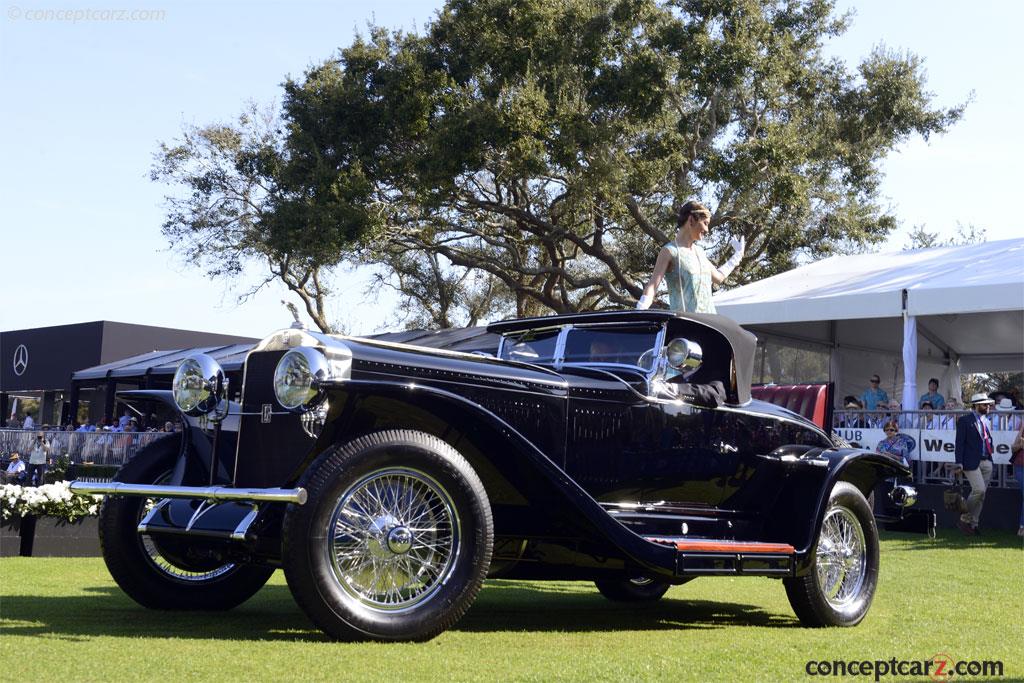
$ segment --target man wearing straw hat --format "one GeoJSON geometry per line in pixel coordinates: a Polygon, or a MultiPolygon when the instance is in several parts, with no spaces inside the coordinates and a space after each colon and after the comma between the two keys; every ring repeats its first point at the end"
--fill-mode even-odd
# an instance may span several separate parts
{"type": "Polygon", "coordinates": [[[24,462],[21,461],[19,453],[16,452],[11,454],[7,468],[4,473],[4,483],[16,483],[21,481],[24,476],[26,468],[24,462]]]}
{"type": "Polygon", "coordinates": [[[974,411],[959,418],[956,424],[955,450],[956,472],[962,472],[972,488],[967,499],[967,512],[963,514],[958,522],[958,528],[966,535],[978,535],[978,524],[988,484],[993,468],[992,455],[994,451],[994,444],[986,416],[995,402],[987,394],[978,393],[973,395],[970,402],[974,411]]]}

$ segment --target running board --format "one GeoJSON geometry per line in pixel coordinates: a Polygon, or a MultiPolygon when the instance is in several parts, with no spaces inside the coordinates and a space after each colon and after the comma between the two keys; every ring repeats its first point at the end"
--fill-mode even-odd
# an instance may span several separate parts
{"type": "Polygon", "coordinates": [[[677,553],[675,573],[679,576],[700,576],[737,575],[787,577],[796,575],[796,550],[790,544],[677,537],[647,537],[648,542],[676,547],[677,553]]]}

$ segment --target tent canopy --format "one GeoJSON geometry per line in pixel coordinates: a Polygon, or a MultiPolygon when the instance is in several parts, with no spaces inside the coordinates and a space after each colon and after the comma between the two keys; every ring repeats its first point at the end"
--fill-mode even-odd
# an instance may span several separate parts
{"type": "Polygon", "coordinates": [[[911,251],[831,257],[739,288],[715,294],[714,301],[718,312],[731,317],[761,337],[776,337],[793,342],[826,346],[846,357],[846,370],[857,370],[857,377],[848,372],[850,393],[865,380],[864,376],[885,366],[879,357],[898,357],[908,349],[916,356],[923,382],[957,361],[961,372],[1024,370],[1024,238],[911,251]],[[904,316],[916,319],[916,339],[916,353],[903,342],[904,316]]]}

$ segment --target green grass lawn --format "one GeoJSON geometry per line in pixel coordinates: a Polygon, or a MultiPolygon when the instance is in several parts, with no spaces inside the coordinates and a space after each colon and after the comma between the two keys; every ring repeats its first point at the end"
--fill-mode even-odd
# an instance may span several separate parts
{"type": "Polygon", "coordinates": [[[1016,536],[991,534],[969,541],[945,531],[936,540],[896,533],[884,536],[880,585],[868,617],[857,627],[846,629],[804,629],[793,616],[780,581],[755,578],[699,579],[671,590],[660,602],[642,607],[609,603],[588,583],[489,581],[466,617],[451,630],[425,644],[336,643],[325,640],[293,603],[280,571],[254,599],[229,613],[160,613],[141,608],[121,593],[109,576],[101,559],[17,558],[0,559],[0,681],[351,680],[625,680],[774,681],[839,679],[805,675],[807,660],[927,659],[944,652],[956,659],[1003,660],[1005,680],[1024,680],[1024,552],[1016,536]]]}

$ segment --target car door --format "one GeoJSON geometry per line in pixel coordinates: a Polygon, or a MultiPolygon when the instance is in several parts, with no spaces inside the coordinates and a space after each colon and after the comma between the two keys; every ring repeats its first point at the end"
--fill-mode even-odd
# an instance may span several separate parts
{"type": "Polygon", "coordinates": [[[722,502],[733,488],[740,484],[743,475],[739,450],[741,446],[736,443],[737,421],[733,413],[715,408],[695,405],[682,400],[658,397],[653,400],[645,414],[646,422],[644,430],[657,435],[655,444],[643,458],[644,497],[648,501],[662,501],[667,504],[715,506],[722,502]]]}

